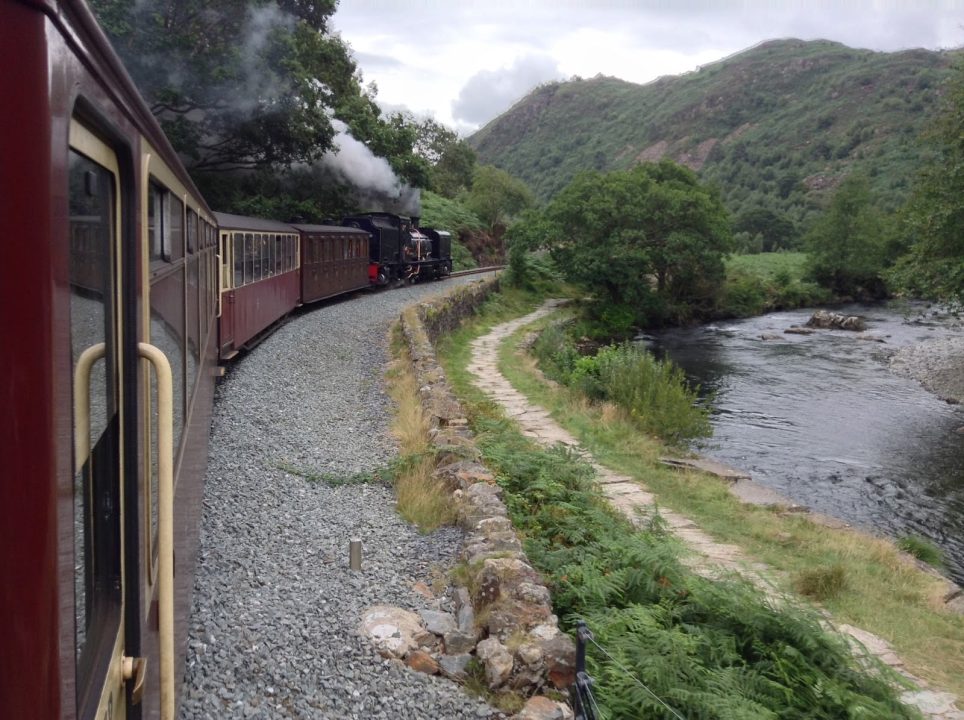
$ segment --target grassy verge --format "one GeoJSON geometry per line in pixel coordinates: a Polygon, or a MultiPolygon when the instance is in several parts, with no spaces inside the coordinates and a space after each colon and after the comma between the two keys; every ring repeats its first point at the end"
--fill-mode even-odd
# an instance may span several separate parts
{"type": "MultiPolygon", "coordinates": [[[[830,530],[797,515],[784,515],[777,511],[743,505],[730,495],[723,483],[704,476],[667,470],[658,465],[658,458],[667,449],[654,439],[641,435],[615,406],[590,403],[565,388],[544,384],[529,361],[518,356],[508,344],[502,349],[502,371],[518,389],[546,408],[604,464],[642,481],[658,494],[661,504],[688,515],[719,540],[740,545],[749,555],[774,567],[785,590],[813,588],[837,622],[852,623],[889,640],[909,665],[911,671],[945,689],[964,696],[964,619],[939,610],[940,583],[909,565],[888,542],[850,532],[830,530]]],[[[475,419],[499,416],[494,406],[470,385],[466,367],[470,353],[469,339],[506,317],[504,301],[496,300],[494,314],[485,314],[474,327],[453,335],[443,344],[441,357],[451,380],[475,419]]],[[[491,430],[481,427],[484,436],[491,430]]]]}
{"type": "Polygon", "coordinates": [[[436,464],[429,437],[429,422],[423,411],[416,381],[407,349],[401,337],[400,329],[396,326],[393,331],[392,342],[394,361],[386,374],[389,393],[395,403],[395,413],[392,423],[392,431],[399,443],[400,456],[393,465],[393,480],[397,498],[397,505],[400,515],[424,532],[429,532],[441,526],[454,523],[456,516],[454,501],[442,482],[433,477],[436,464]]]}

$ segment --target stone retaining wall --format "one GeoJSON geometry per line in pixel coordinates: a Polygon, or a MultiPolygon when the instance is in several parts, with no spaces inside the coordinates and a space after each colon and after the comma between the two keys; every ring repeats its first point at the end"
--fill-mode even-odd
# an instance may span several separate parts
{"type": "Polygon", "coordinates": [[[466,534],[462,555],[467,570],[466,587],[456,589],[460,629],[451,644],[461,653],[474,649],[475,656],[484,666],[488,686],[495,691],[513,691],[529,696],[545,689],[565,690],[574,680],[575,646],[570,637],[559,630],[556,616],[552,614],[550,594],[537,571],[529,564],[501,498],[501,490],[490,471],[479,462],[480,455],[460,404],[450,387],[436,358],[433,340],[459,327],[463,319],[472,315],[498,286],[497,281],[485,281],[460,288],[454,294],[409,308],[401,315],[401,326],[409,348],[422,402],[430,420],[430,431],[439,461],[435,474],[442,479],[458,500],[459,522],[466,534]]]}

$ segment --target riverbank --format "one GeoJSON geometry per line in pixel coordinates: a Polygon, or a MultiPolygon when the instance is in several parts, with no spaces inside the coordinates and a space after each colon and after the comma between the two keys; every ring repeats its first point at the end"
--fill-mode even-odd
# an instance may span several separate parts
{"type": "MultiPolygon", "coordinates": [[[[706,476],[667,469],[658,462],[666,450],[639,433],[612,408],[588,404],[564,388],[543,383],[538,373],[506,347],[500,369],[514,386],[553,415],[595,457],[618,472],[640,480],[659,498],[660,506],[686,514],[720,542],[741,546],[754,560],[763,562],[775,572],[778,589],[791,592],[830,567],[839,573],[843,582],[821,593],[820,604],[840,622],[868,629],[885,638],[908,663],[908,670],[944,689],[964,694],[961,647],[964,642],[964,620],[943,608],[944,582],[920,572],[888,542],[842,529],[830,529],[811,523],[805,515],[746,505],[731,496],[725,483],[706,476]]],[[[473,333],[464,329],[445,342],[446,371],[455,386],[469,398],[471,407],[485,408],[462,369],[469,363],[467,344],[473,333]]],[[[482,327],[505,318],[504,313],[488,311],[479,321],[482,327]]]]}
{"type": "Polygon", "coordinates": [[[949,403],[958,404],[964,403],[964,337],[951,337],[932,340],[899,349],[890,360],[890,367],[897,374],[916,379],[928,390],[949,403]]]}

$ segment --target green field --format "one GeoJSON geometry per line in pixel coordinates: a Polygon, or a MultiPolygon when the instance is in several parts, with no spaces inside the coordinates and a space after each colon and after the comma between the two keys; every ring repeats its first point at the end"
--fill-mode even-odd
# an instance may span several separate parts
{"type": "Polygon", "coordinates": [[[774,252],[742,255],[731,255],[725,262],[728,277],[739,273],[755,275],[765,279],[774,279],[782,273],[788,273],[792,280],[801,281],[803,277],[807,254],[802,252],[774,252]]]}

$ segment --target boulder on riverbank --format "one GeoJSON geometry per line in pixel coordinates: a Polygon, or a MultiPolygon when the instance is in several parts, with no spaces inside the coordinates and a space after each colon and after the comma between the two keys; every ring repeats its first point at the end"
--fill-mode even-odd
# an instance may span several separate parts
{"type": "Polygon", "coordinates": [[[824,329],[835,329],[855,331],[862,331],[866,329],[863,319],[857,316],[849,316],[824,310],[816,310],[807,323],[808,327],[824,329]]]}

